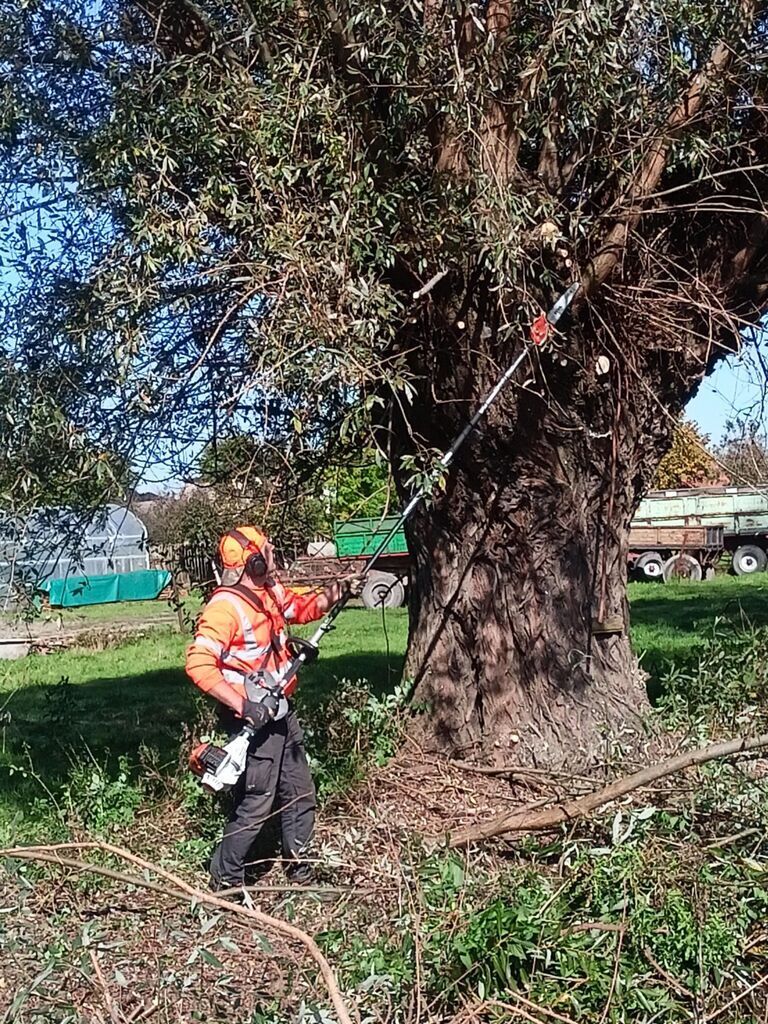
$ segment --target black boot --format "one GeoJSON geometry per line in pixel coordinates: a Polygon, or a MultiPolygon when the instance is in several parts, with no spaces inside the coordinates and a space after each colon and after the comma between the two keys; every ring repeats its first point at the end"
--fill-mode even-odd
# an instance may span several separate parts
{"type": "Polygon", "coordinates": [[[313,880],[314,874],[312,865],[309,862],[296,860],[288,863],[285,868],[285,874],[288,881],[293,884],[298,885],[309,885],[313,880]]]}

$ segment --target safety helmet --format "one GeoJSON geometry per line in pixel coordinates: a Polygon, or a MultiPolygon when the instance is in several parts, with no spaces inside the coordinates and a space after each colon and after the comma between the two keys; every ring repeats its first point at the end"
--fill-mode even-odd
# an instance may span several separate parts
{"type": "Polygon", "coordinates": [[[229,531],[221,537],[218,547],[218,556],[221,569],[221,582],[223,586],[232,586],[239,582],[245,570],[246,564],[252,557],[259,557],[264,563],[264,573],[266,569],[265,548],[268,540],[265,534],[257,528],[252,526],[242,526],[229,531]]]}

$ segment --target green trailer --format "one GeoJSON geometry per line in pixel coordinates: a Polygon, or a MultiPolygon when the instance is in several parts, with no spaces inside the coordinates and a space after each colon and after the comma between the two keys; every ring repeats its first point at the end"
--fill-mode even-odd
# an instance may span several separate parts
{"type": "MultiPolygon", "coordinates": [[[[337,557],[348,557],[369,556],[376,550],[379,543],[397,522],[397,517],[388,517],[384,518],[356,518],[336,525],[334,532],[334,540],[337,557]]],[[[400,529],[393,537],[385,549],[384,556],[408,555],[408,550],[404,530],[400,529]]]]}
{"type": "MultiPolygon", "coordinates": [[[[404,603],[409,576],[410,558],[404,530],[400,528],[390,540],[367,579],[362,595],[363,603],[368,607],[399,607],[404,603]]],[[[357,518],[335,525],[334,540],[337,558],[349,560],[355,570],[362,568],[368,557],[376,551],[380,543],[397,522],[397,517],[357,518]]]]}
{"type": "MultiPolygon", "coordinates": [[[[310,545],[310,555],[298,559],[289,567],[286,578],[293,586],[303,588],[326,584],[346,573],[361,571],[370,557],[397,521],[397,517],[379,518],[356,518],[335,525],[333,544],[318,542],[310,545]]],[[[394,535],[366,579],[362,599],[366,607],[400,607],[405,600],[410,568],[410,558],[404,531],[399,529],[394,535]]]]}
{"type": "MultiPolygon", "coordinates": [[[[716,487],[657,491],[649,493],[641,502],[631,527],[721,528],[723,532],[723,548],[730,554],[733,571],[740,576],[765,570],[768,565],[768,484],[751,487],[716,487]]],[[[637,552],[638,557],[645,555],[647,564],[653,564],[653,549],[637,552]]]]}

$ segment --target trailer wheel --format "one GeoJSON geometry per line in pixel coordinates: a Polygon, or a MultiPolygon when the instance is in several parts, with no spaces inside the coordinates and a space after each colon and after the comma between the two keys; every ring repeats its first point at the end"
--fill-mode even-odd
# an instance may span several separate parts
{"type": "Polygon", "coordinates": [[[734,572],[738,575],[747,575],[759,572],[765,571],[768,564],[768,556],[764,550],[756,545],[742,545],[734,553],[732,557],[732,565],[734,572]]]}
{"type": "Polygon", "coordinates": [[[393,574],[381,572],[375,572],[370,574],[365,584],[361,595],[364,606],[371,609],[380,608],[396,608],[403,605],[405,597],[405,590],[401,581],[393,574]]]}
{"type": "Polygon", "coordinates": [[[703,574],[702,566],[697,559],[690,555],[683,553],[671,556],[664,564],[663,577],[665,582],[683,579],[694,581],[701,581],[703,574]]]}
{"type": "Polygon", "coordinates": [[[636,573],[641,579],[648,580],[659,580],[663,577],[664,560],[661,554],[656,551],[644,551],[637,559],[634,565],[634,569],[636,573]]]}

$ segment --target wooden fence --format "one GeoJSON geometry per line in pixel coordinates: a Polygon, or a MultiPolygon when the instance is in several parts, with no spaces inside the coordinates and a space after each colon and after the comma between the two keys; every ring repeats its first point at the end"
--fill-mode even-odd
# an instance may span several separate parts
{"type": "Polygon", "coordinates": [[[179,544],[175,545],[152,545],[150,549],[150,567],[165,569],[171,572],[179,588],[184,591],[199,588],[206,592],[216,585],[212,565],[213,551],[202,545],[179,544]]]}

